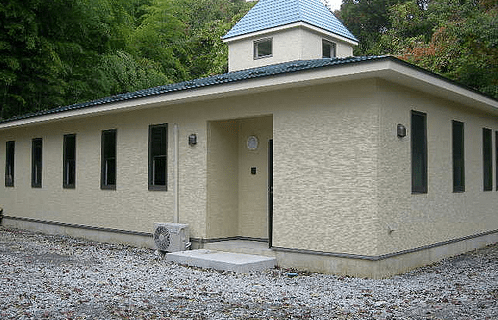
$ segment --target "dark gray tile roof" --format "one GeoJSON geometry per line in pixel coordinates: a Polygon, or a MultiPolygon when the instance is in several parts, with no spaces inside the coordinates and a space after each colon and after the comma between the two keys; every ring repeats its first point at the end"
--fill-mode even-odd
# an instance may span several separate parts
{"type": "Polygon", "coordinates": [[[356,38],[334,15],[320,0],[261,0],[222,38],[225,39],[247,34],[285,25],[298,22],[305,22],[314,26],[354,41],[359,42],[356,38]]]}
{"type": "Polygon", "coordinates": [[[296,72],[336,66],[350,64],[387,58],[393,58],[386,56],[371,56],[368,57],[329,58],[312,60],[304,60],[289,62],[244,70],[227,73],[173,84],[150,88],[129,93],[125,93],[109,97],[102,98],[87,102],[79,103],[70,105],[23,115],[0,121],[0,123],[3,123],[46,115],[87,108],[95,108],[110,103],[142,98],[183,91],[197,89],[210,86],[220,85],[254,79],[281,75],[296,72]]]}

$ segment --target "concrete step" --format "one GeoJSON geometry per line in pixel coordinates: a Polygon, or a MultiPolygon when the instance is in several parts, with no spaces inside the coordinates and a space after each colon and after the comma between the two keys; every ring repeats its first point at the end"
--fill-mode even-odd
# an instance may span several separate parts
{"type": "Polygon", "coordinates": [[[166,260],[185,265],[203,268],[208,268],[225,271],[231,271],[241,273],[259,272],[268,269],[274,268],[276,264],[276,258],[254,255],[226,252],[204,249],[199,249],[197,250],[193,250],[170,253],[166,254],[166,260]]]}
{"type": "Polygon", "coordinates": [[[258,255],[270,257],[275,257],[275,252],[268,248],[268,243],[264,242],[251,241],[243,240],[231,240],[227,241],[222,241],[207,243],[204,244],[203,248],[205,249],[219,251],[239,253],[248,254],[258,255]]]}

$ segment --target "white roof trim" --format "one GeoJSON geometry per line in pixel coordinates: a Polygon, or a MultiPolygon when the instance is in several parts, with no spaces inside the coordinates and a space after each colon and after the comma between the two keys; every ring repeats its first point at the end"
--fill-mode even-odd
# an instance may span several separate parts
{"type": "Polygon", "coordinates": [[[325,35],[339,40],[352,45],[357,46],[358,42],[342,36],[338,34],[334,33],[328,31],[305,22],[297,22],[285,25],[267,29],[255,32],[245,34],[225,39],[223,39],[223,42],[228,43],[241,40],[249,39],[249,38],[265,36],[271,33],[279,32],[280,31],[299,27],[306,28],[325,35]]]}
{"type": "Polygon", "coordinates": [[[272,76],[251,79],[219,85],[208,86],[194,89],[168,93],[149,97],[139,98],[105,104],[97,106],[72,110],[11,121],[0,124],[0,129],[4,129],[82,117],[96,116],[102,114],[177,104],[181,103],[261,92],[320,84],[374,78],[383,79],[430,94],[460,103],[476,109],[484,110],[498,116],[498,101],[474,91],[462,87],[455,83],[398,60],[387,59],[365,61],[360,63],[346,64],[272,76]]]}

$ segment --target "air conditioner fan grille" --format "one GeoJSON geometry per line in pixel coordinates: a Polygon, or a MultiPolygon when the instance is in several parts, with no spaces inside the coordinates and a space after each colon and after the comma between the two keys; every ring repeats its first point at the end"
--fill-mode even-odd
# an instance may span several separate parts
{"type": "Polygon", "coordinates": [[[167,227],[163,226],[159,226],[155,229],[154,236],[154,241],[156,245],[160,250],[164,250],[164,251],[168,250],[169,246],[170,246],[171,242],[170,232],[167,227]]]}

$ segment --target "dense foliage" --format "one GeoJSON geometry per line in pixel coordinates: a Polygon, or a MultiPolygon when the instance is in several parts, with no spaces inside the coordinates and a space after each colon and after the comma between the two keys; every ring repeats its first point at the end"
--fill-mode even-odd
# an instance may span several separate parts
{"type": "Polygon", "coordinates": [[[227,50],[220,37],[226,33],[233,24],[245,14],[253,4],[240,0],[8,0],[0,2],[0,119],[39,110],[93,99],[227,71],[227,50]]]}
{"type": "MultiPolygon", "coordinates": [[[[227,48],[220,39],[255,3],[242,0],[5,0],[0,3],[0,119],[43,109],[90,100],[97,98],[200,77],[227,71],[227,48]]],[[[335,13],[361,42],[354,55],[372,55],[391,54],[450,78],[498,98],[498,2],[494,0],[343,0],[341,10],[335,13]]]]}
{"type": "Polygon", "coordinates": [[[494,0],[344,0],[338,14],[345,24],[361,41],[355,52],[356,55],[376,55],[391,54],[492,96],[498,99],[498,1],[494,0]]]}

